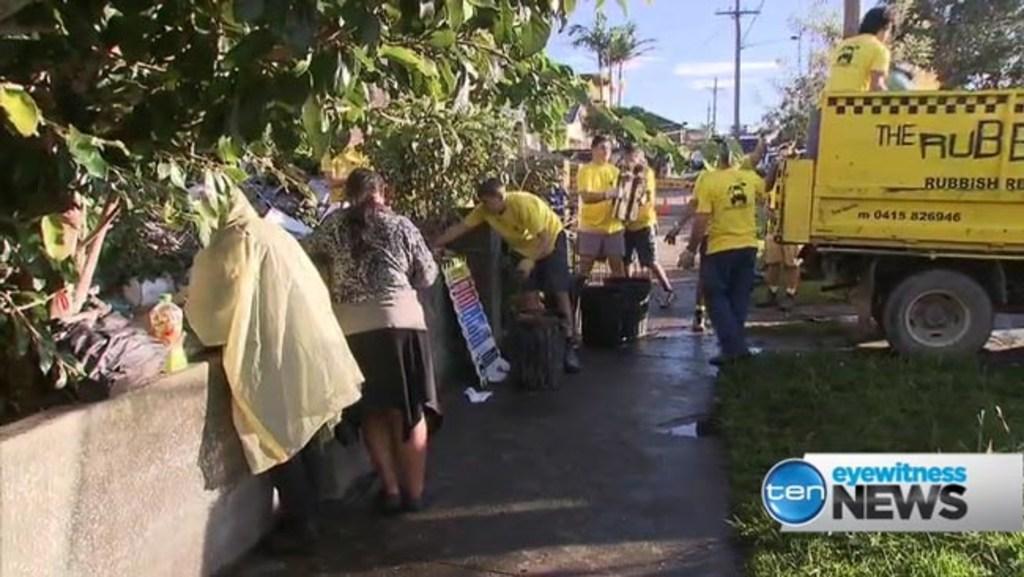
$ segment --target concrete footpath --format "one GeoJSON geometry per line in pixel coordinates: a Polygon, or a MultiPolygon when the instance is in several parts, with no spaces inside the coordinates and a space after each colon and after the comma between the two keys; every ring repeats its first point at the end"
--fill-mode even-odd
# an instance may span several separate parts
{"type": "Polygon", "coordinates": [[[231,574],[249,577],[296,575],[458,577],[504,575],[582,576],[586,575],[730,577],[741,575],[740,562],[729,541],[727,483],[723,453],[717,440],[674,437],[663,431],[694,415],[709,412],[712,398],[711,371],[703,360],[715,350],[709,339],[685,335],[682,318],[660,320],[661,335],[628,350],[585,353],[586,372],[567,381],[560,391],[533,394],[500,387],[486,404],[472,405],[457,393],[447,395],[445,426],[434,442],[429,483],[433,506],[423,513],[391,519],[376,518],[365,499],[330,509],[332,522],[312,558],[272,559],[257,552],[231,574]]]}
{"type": "MultiPolygon", "coordinates": [[[[741,561],[730,540],[726,470],[723,451],[716,438],[696,439],[671,436],[665,430],[711,410],[713,371],[705,362],[715,351],[712,336],[694,337],[686,330],[692,305],[692,283],[679,279],[680,300],[651,324],[659,333],[633,347],[615,351],[584,350],[585,371],[554,392],[526,393],[507,387],[495,388],[495,395],[485,404],[472,405],[459,392],[466,384],[447,383],[445,425],[433,444],[428,485],[433,505],[424,513],[383,519],[371,512],[368,497],[324,508],[331,521],[313,557],[275,558],[255,552],[230,574],[245,577],[275,577],[284,575],[450,577],[513,575],[572,577],[596,575],[626,577],[735,577],[742,574],[741,561]]],[[[662,260],[673,262],[668,250],[662,260]]]]}

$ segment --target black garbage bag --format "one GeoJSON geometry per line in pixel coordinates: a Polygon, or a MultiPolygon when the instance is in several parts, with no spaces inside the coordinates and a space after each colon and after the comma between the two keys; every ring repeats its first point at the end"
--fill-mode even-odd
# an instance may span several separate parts
{"type": "Polygon", "coordinates": [[[75,392],[80,399],[86,401],[99,401],[144,386],[161,374],[169,353],[169,348],[150,336],[147,332],[116,312],[104,307],[79,316],[69,322],[61,322],[55,335],[58,348],[71,355],[79,361],[85,372],[84,379],[76,385],[75,392]]]}

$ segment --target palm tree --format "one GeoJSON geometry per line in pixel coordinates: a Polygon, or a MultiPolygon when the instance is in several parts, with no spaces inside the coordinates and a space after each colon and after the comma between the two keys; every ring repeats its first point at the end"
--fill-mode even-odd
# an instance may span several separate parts
{"type": "Polygon", "coordinates": [[[611,39],[607,53],[607,61],[610,71],[614,67],[617,73],[617,106],[621,107],[624,93],[624,68],[626,64],[648,53],[653,49],[655,40],[647,38],[640,38],[637,33],[636,24],[628,21],[625,25],[612,28],[610,32],[611,39]]]}
{"type": "MultiPolygon", "coordinates": [[[[604,89],[606,77],[610,82],[611,70],[611,64],[609,58],[609,52],[612,41],[612,32],[607,26],[607,19],[603,12],[597,12],[593,27],[587,27],[577,24],[572,26],[569,30],[569,34],[573,41],[573,46],[577,48],[584,48],[594,53],[598,63],[598,85],[602,99],[604,98],[604,89]],[[604,73],[607,66],[609,74],[607,78],[604,73]]],[[[607,101],[610,103],[613,94],[609,93],[607,101]]]]}

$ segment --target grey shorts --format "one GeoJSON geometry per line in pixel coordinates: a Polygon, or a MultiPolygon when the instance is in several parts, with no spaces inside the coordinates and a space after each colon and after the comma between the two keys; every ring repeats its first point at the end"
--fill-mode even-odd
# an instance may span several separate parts
{"type": "Polygon", "coordinates": [[[623,231],[611,234],[580,231],[578,234],[577,245],[580,256],[598,259],[612,257],[623,257],[625,254],[625,237],[623,231]]]}
{"type": "Polygon", "coordinates": [[[657,261],[657,248],[656,233],[653,227],[647,227],[643,229],[632,231],[627,230],[625,233],[625,262],[632,263],[635,257],[642,267],[652,268],[657,261]]]}

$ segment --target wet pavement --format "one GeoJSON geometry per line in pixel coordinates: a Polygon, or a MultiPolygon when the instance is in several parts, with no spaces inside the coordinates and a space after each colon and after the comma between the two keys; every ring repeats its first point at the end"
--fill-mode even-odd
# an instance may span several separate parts
{"type": "Polygon", "coordinates": [[[670,338],[652,338],[634,347],[615,351],[585,351],[586,372],[567,380],[560,390],[533,394],[502,386],[488,402],[474,406],[457,393],[447,395],[445,428],[433,443],[429,483],[432,505],[426,512],[385,520],[373,514],[366,498],[335,509],[315,556],[289,559],[267,557],[258,552],[232,574],[249,577],[296,575],[461,577],[501,575],[559,576],[740,576],[740,562],[729,540],[727,482],[723,453],[715,438],[694,439],[671,436],[664,429],[711,411],[713,374],[704,360],[715,351],[710,339],[677,334],[684,320],[668,317],[655,322],[670,338]]]}
{"type": "MultiPolygon", "coordinates": [[[[741,560],[732,543],[728,517],[728,484],[722,448],[716,439],[669,436],[664,430],[712,411],[714,373],[705,360],[716,352],[712,337],[694,337],[685,329],[692,306],[692,281],[679,278],[680,298],[671,311],[652,321],[653,336],[632,347],[610,351],[584,350],[585,372],[567,379],[560,390],[528,394],[511,387],[495,387],[495,395],[484,404],[471,404],[454,388],[446,392],[446,425],[433,442],[428,483],[431,505],[425,512],[394,518],[379,518],[370,509],[368,487],[363,498],[327,510],[330,521],[312,557],[274,558],[257,551],[230,574],[242,577],[273,577],[291,575],[390,577],[448,577],[503,576],[734,577],[742,574],[741,560]]],[[[663,262],[674,262],[674,251],[665,251],[663,262]]]]}

